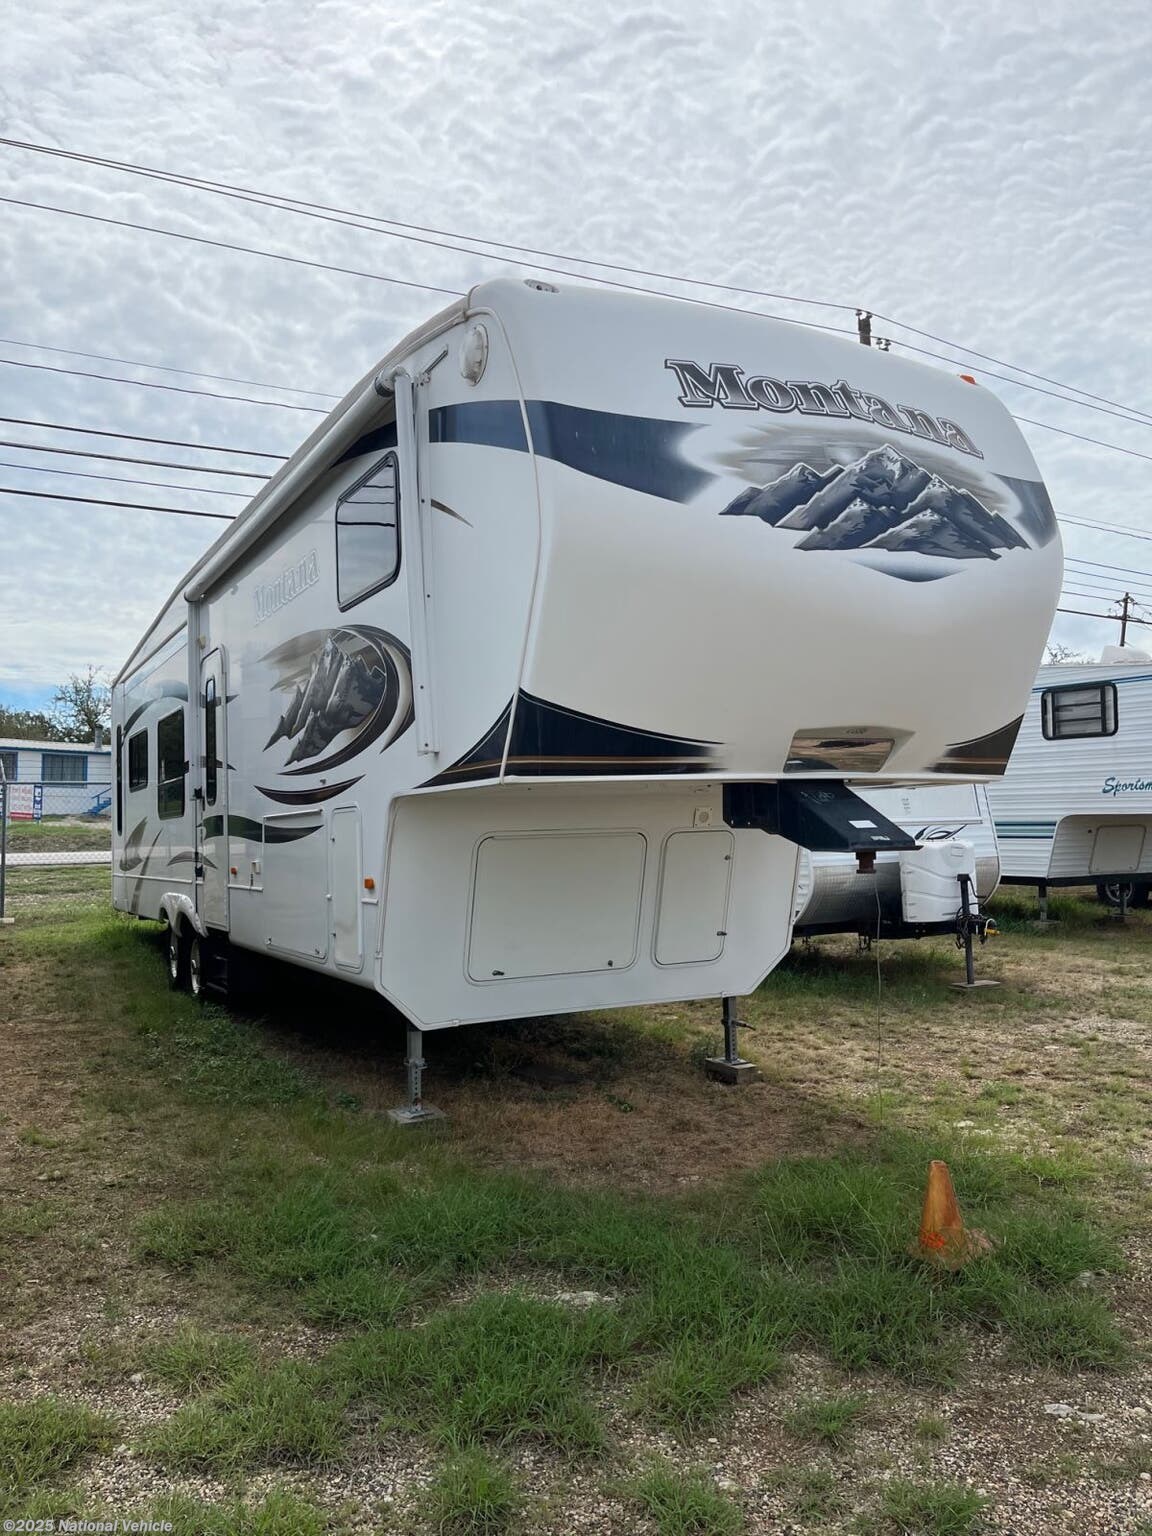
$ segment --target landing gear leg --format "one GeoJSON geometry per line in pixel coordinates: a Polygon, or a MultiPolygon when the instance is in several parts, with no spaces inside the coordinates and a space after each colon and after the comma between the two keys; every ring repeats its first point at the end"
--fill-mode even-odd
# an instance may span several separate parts
{"type": "Polygon", "coordinates": [[[426,1064],[422,1049],[422,1031],[409,1023],[407,1030],[407,1053],[405,1063],[407,1071],[408,1099],[407,1104],[388,1110],[388,1118],[397,1124],[407,1126],[444,1118],[442,1112],[424,1103],[422,1096],[422,1076],[426,1064]]]}
{"type": "Polygon", "coordinates": [[[1038,884],[1038,920],[1043,923],[1049,922],[1048,903],[1048,887],[1045,881],[1038,884]]]}
{"type": "Polygon", "coordinates": [[[732,1085],[748,1084],[759,1079],[759,1070],[754,1064],[743,1059],[738,1052],[737,1031],[740,1027],[749,1028],[734,1017],[731,997],[723,997],[722,1002],[722,1018],[724,1034],[724,1055],[706,1059],[705,1066],[708,1077],[732,1085]]]}

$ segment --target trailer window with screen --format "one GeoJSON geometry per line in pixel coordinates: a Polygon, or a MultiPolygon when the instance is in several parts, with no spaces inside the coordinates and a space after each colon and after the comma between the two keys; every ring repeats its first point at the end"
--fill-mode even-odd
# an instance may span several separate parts
{"type": "Polygon", "coordinates": [[[399,504],[398,461],[395,453],[390,453],[338,501],[336,511],[337,573],[338,603],[342,611],[394,581],[399,569],[399,504]]]}
{"type": "Polygon", "coordinates": [[[128,787],[130,791],[135,791],[147,786],[149,776],[148,757],[148,739],[146,730],[142,730],[129,737],[127,747],[128,771],[128,787]]]}
{"type": "Polygon", "coordinates": [[[185,801],[185,775],[187,768],[184,753],[184,714],[182,708],[161,719],[157,727],[158,780],[157,785],[157,811],[161,820],[183,816],[185,801]]]}
{"type": "Polygon", "coordinates": [[[1108,736],[1114,735],[1118,727],[1116,687],[1111,681],[1048,689],[1041,696],[1042,735],[1048,740],[1108,736]]]}

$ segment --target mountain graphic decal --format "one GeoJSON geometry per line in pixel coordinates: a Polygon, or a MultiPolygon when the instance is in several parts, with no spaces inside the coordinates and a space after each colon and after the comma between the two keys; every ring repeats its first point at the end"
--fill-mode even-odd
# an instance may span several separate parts
{"type": "Polygon", "coordinates": [[[265,753],[283,741],[289,745],[280,772],[289,777],[321,773],[350,761],[368,746],[379,741],[382,751],[412,724],[413,712],[410,656],[407,647],[390,633],[368,626],[343,626],[331,630],[310,632],[293,637],[262,658],[277,674],[273,689],[290,696],[264,748],[265,753]]]}
{"type": "Polygon", "coordinates": [[[1030,547],[1008,520],[988,509],[975,495],[918,466],[890,444],[883,444],[849,464],[819,472],[802,462],[762,488],[750,487],[724,508],[721,515],[757,517],[775,527],[804,534],[793,547],[802,550],[849,550],[884,552],[962,559],[998,559],[1002,550],[1030,547]]]}

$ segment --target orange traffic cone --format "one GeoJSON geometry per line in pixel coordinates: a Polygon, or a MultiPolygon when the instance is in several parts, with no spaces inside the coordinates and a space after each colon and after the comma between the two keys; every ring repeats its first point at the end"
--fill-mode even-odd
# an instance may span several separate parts
{"type": "Polygon", "coordinates": [[[930,1162],[928,1179],[916,1251],[921,1257],[947,1268],[958,1269],[974,1258],[991,1250],[992,1244],[985,1234],[965,1228],[947,1164],[939,1160],[930,1162]]]}

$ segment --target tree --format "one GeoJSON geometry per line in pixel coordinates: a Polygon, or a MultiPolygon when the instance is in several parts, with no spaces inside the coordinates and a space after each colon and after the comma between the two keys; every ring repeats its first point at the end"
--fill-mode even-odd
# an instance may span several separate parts
{"type": "Polygon", "coordinates": [[[110,678],[105,670],[89,665],[83,674],[74,673],[58,688],[54,697],[52,715],[63,740],[90,742],[95,739],[97,731],[107,729],[111,715],[111,693],[110,678]]]}
{"type": "Polygon", "coordinates": [[[57,741],[62,739],[61,732],[53,719],[45,713],[0,705],[0,737],[29,740],[57,741]]]}
{"type": "Polygon", "coordinates": [[[1083,655],[1070,647],[1059,643],[1049,643],[1046,648],[1046,659],[1049,664],[1083,664],[1087,661],[1083,655]]]}

